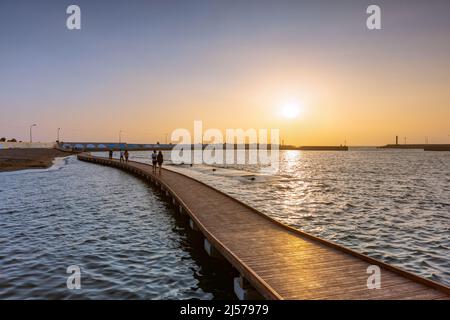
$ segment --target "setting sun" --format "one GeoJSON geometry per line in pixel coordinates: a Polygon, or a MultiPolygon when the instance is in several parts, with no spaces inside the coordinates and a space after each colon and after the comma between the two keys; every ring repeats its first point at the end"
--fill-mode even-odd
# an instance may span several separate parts
{"type": "Polygon", "coordinates": [[[282,109],[281,114],[282,112],[282,116],[288,119],[292,119],[297,118],[300,112],[300,109],[298,105],[294,103],[290,103],[283,106],[282,109]]]}

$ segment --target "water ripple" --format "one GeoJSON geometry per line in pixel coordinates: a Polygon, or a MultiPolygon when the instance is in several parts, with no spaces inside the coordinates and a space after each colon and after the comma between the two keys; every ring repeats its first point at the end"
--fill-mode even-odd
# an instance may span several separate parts
{"type": "Polygon", "coordinates": [[[175,218],[171,208],[153,189],[134,177],[114,169],[80,162],[73,157],[66,160],[65,165],[56,170],[52,170],[3,175],[0,183],[0,298],[15,299],[196,299],[233,298],[231,275],[223,276],[231,271],[229,266],[212,266],[210,260],[202,250],[201,240],[189,232],[186,223],[175,218]],[[81,290],[69,290],[66,286],[67,275],[66,270],[69,265],[78,265],[81,269],[81,290]],[[215,272],[222,271],[222,276],[215,272]]]}
{"type": "MultiPolygon", "coordinates": [[[[281,151],[280,172],[270,176],[262,174],[262,169],[256,166],[230,166],[218,169],[212,174],[210,169],[201,166],[173,168],[211,185],[235,197],[274,218],[300,229],[336,242],[434,280],[450,285],[450,210],[449,206],[450,192],[450,152],[427,152],[416,150],[361,150],[355,149],[348,152],[281,151]],[[244,181],[238,177],[249,175],[249,170],[258,178],[253,182],[244,181]],[[238,169],[242,170],[240,174],[234,171],[238,169]]],[[[146,162],[149,155],[136,153],[134,158],[146,162]]]]}

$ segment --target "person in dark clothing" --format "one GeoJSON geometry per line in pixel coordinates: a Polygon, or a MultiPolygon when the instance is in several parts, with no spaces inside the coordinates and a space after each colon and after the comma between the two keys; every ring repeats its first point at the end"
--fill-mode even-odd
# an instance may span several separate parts
{"type": "Polygon", "coordinates": [[[153,173],[156,173],[157,165],[157,154],[156,150],[154,150],[151,156],[152,160],[152,163],[153,173]]]}
{"type": "Polygon", "coordinates": [[[129,157],[129,153],[128,150],[125,150],[124,156],[125,158],[125,162],[128,162],[129,157]]]}
{"type": "Polygon", "coordinates": [[[157,161],[159,168],[159,172],[161,175],[161,169],[163,161],[163,155],[161,151],[160,150],[157,156],[157,161]]]}
{"type": "Polygon", "coordinates": [[[112,159],[113,155],[113,151],[111,150],[109,150],[109,159],[112,159]]]}

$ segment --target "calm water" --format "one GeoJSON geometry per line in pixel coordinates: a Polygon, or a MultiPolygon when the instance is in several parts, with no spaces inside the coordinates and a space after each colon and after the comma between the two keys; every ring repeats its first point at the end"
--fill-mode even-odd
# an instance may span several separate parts
{"type": "MultiPolygon", "coordinates": [[[[211,261],[201,250],[201,238],[189,231],[185,221],[180,221],[156,191],[139,180],[115,169],[80,162],[72,157],[50,170],[0,174],[0,298],[85,298],[190,299],[232,298],[232,271],[228,266],[211,261]],[[80,265],[82,274],[82,289],[74,292],[66,288],[66,268],[70,265],[80,265]]],[[[263,168],[244,166],[212,169],[208,166],[170,167],[188,174],[234,196],[273,217],[300,229],[342,244],[413,272],[450,285],[450,153],[358,149],[347,152],[282,152],[280,172],[268,175],[263,168]]],[[[144,162],[149,160],[149,152],[131,153],[132,159],[144,162]]]]}
{"type": "MultiPolygon", "coordinates": [[[[426,152],[419,150],[383,150],[372,148],[355,148],[348,152],[322,151],[281,151],[280,171],[276,174],[263,174],[267,170],[253,166],[229,166],[225,168],[212,168],[208,166],[180,167],[176,169],[205,182],[247,203],[272,217],[297,228],[325,238],[431,279],[450,285],[450,152],[426,152]]],[[[147,162],[148,153],[135,153],[134,159],[147,162]]]]}
{"type": "Polygon", "coordinates": [[[23,299],[33,298],[56,299],[190,299],[235,298],[232,289],[232,276],[230,267],[210,260],[202,250],[202,240],[191,232],[184,221],[178,221],[170,208],[157,192],[140,180],[118,170],[81,162],[72,157],[55,168],[30,172],[0,173],[0,298],[23,299]],[[67,277],[66,270],[69,265],[78,265],[81,269],[81,290],[68,290],[66,284],[67,277]]]}

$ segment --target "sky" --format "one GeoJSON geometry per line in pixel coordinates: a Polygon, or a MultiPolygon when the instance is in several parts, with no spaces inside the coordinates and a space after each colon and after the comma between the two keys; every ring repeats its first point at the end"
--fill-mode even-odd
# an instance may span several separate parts
{"type": "Polygon", "coordinates": [[[333,1],[241,0],[126,1],[74,0],[37,1],[1,0],[0,8],[0,136],[28,141],[30,124],[38,124],[33,129],[34,141],[55,141],[58,126],[63,141],[117,141],[120,130],[124,141],[139,143],[165,142],[165,136],[178,128],[193,129],[193,120],[202,120],[204,128],[279,129],[284,143],[299,145],[337,145],[346,142],[350,145],[379,145],[395,142],[395,134],[409,143],[423,143],[427,135],[429,143],[450,143],[450,1],[354,0],[333,1]],[[366,9],[372,3],[381,7],[382,30],[368,30],[366,9]],[[66,9],[72,3],[81,7],[81,30],[68,30],[66,9]],[[282,115],[283,106],[293,104],[301,111],[291,120],[282,115]]]}

